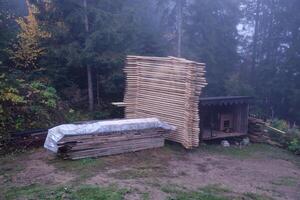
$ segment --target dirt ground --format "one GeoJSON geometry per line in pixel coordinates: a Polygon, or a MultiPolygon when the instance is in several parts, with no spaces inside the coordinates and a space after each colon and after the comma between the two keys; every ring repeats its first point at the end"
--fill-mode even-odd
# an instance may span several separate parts
{"type": "MultiPolygon", "coordinates": [[[[42,148],[15,155],[10,155],[0,158],[0,191],[7,191],[34,184],[42,185],[46,187],[60,185],[66,187],[75,187],[79,185],[95,185],[102,187],[113,185],[122,188],[126,188],[129,192],[125,195],[125,199],[147,199],[164,200],[171,196],[178,191],[195,191],[200,188],[213,189],[217,192],[222,191],[224,195],[250,197],[247,199],[283,199],[300,200],[300,158],[280,149],[264,145],[253,144],[247,147],[240,148],[236,147],[225,148],[214,145],[204,145],[197,149],[190,151],[185,150],[178,145],[170,144],[163,148],[94,159],[87,159],[76,161],[67,161],[57,158],[51,153],[42,148]]],[[[0,200],[6,197],[0,195],[0,200]]]]}

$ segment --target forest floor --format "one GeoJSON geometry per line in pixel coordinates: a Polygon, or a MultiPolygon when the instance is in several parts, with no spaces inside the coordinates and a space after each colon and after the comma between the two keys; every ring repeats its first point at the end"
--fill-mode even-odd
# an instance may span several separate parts
{"type": "Polygon", "coordinates": [[[242,200],[295,199],[300,199],[300,158],[284,150],[266,145],[254,144],[241,148],[235,147],[225,148],[215,145],[204,145],[192,151],[185,150],[178,145],[170,144],[163,148],[94,159],[86,159],[74,161],[61,160],[54,155],[42,148],[16,154],[0,157],[0,199],[117,199],[146,199],[162,200],[167,199],[195,199],[212,200],[235,199],[242,200]]]}

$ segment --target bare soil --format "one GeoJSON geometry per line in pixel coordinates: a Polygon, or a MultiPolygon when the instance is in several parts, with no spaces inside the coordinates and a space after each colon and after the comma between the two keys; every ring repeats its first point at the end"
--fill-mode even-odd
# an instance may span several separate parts
{"type": "Polygon", "coordinates": [[[126,199],[153,199],[157,200],[164,199],[171,195],[174,190],[194,191],[200,188],[212,186],[228,190],[231,194],[235,195],[251,193],[265,196],[271,199],[286,199],[296,200],[300,199],[300,158],[280,149],[263,145],[251,145],[242,149],[234,147],[227,149],[217,146],[204,146],[198,149],[191,151],[187,151],[177,145],[169,145],[163,148],[94,159],[88,159],[76,161],[69,161],[61,160],[54,155],[41,148],[21,154],[0,158],[0,189],[4,191],[13,187],[19,187],[33,184],[50,185],[75,186],[85,184],[97,185],[101,187],[106,186],[115,185],[121,188],[126,188],[130,190],[126,196],[126,199]]]}

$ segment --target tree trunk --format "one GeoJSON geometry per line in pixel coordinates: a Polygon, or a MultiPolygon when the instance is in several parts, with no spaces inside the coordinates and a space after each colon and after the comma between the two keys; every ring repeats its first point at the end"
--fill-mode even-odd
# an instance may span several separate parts
{"type": "Polygon", "coordinates": [[[255,28],[253,38],[253,43],[252,60],[252,66],[251,71],[252,77],[256,77],[255,76],[254,72],[255,73],[257,62],[257,55],[258,37],[259,29],[258,31],[259,25],[259,17],[261,2],[261,0],[257,0],[256,3],[256,9],[255,14],[256,12],[255,19],[255,28]]]}
{"type": "Polygon", "coordinates": [[[93,111],[94,105],[93,87],[92,80],[92,71],[91,66],[88,65],[87,67],[87,71],[88,85],[88,89],[89,105],[89,111],[93,111]]]}
{"type": "MultiPolygon", "coordinates": [[[[92,73],[92,67],[88,65],[87,66],[87,72],[88,88],[89,105],[89,111],[93,111],[94,105],[94,97],[93,90],[92,73]]],[[[85,30],[87,34],[89,31],[89,25],[87,13],[87,0],[83,0],[84,14],[85,12],[84,16],[85,30]]]]}
{"type": "Polygon", "coordinates": [[[177,42],[177,57],[181,57],[182,43],[182,17],[183,5],[182,0],[177,0],[177,31],[178,35],[177,42]]]}
{"type": "Polygon", "coordinates": [[[97,91],[96,92],[97,104],[99,107],[100,103],[100,85],[99,87],[100,83],[100,79],[99,74],[97,69],[96,74],[96,89],[97,91]]]}

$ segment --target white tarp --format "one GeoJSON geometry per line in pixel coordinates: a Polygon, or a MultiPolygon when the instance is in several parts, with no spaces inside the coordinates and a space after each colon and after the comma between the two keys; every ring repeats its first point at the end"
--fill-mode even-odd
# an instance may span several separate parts
{"type": "Polygon", "coordinates": [[[61,140],[64,136],[77,135],[94,134],[98,134],[112,132],[128,131],[133,130],[139,130],[157,128],[162,128],[168,130],[175,130],[175,127],[163,122],[156,118],[140,118],[138,119],[124,119],[120,120],[98,121],[89,123],[79,124],[65,124],[49,129],[44,145],[45,148],[56,153],[58,152],[57,142],[61,140]]]}

